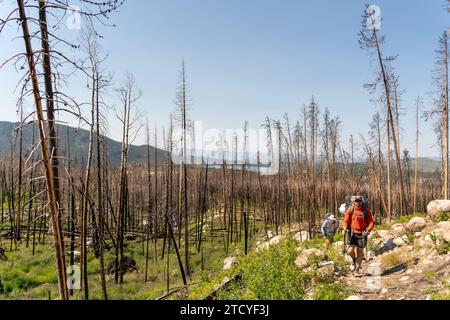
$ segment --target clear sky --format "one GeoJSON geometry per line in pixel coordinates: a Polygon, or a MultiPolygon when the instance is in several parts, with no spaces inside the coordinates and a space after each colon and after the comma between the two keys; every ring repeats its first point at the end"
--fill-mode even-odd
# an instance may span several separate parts
{"type": "MultiPolygon", "coordinates": [[[[350,135],[366,134],[371,116],[376,110],[363,84],[373,78],[368,56],[358,45],[358,32],[361,26],[361,17],[366,1],[354,0],[282,0],[129,0],[112,19],[118,28],[99,28],[104,37],[102,45],[110,54],[106,67],[115,74],[116,83],[120,83],[122,76],[127,70],[135,75],[139,87],[144,93],[139,107],[148,113],[150,122],[162,126],[167,124],[169,113],[173,111],[177,80],[182,58],[185,60],[192,94],[191,118],[203,121],[205,127],[222,129],[241,128],[247,119],[251,127],[258,128],[266,116],[280,120],[286,111],[293,121],[298,118],[302,104],[310,101],[311,96],[315,95],[322,109],[328,107],[333,115],[339,115],[342,121],[342,139],[345,145],[350,135]]],[[[414,102],[418,95],[424,96],[426,108],[430,108],[431,75],[439,36],[450,26],[450,16],[444,8],[445,0],[378,0],[371,2],[381,7],[383,19],[382,33],[386,36],[385,55],[400,54],[395,64],[396,72],[400,77],[401,87],[406,90],[402,105],[406,113],[403,117],[402,148],[408,148],[414,154],[415,109],[414,102]]],[[[0,120],[17,120],[14,108],[17,93],[12,92],[18,77],[13,68],[0,70],[0,120]]],[[[438,155],[438,150],[434,147],[435,137],[429,124],[423,124],[421,155],[426,156],[438,155]]],[[[0,62],[22,43],[9,41],[9,35],[16,29],[10,28],[0,39],[0,62]]],[[[119,139],[120,133],[111,119],[110,136],[119,139]]],[[[11,0],[4,0],[0,13],[3,17],[11,0]]],[[[76,95],[81,88],[72,88],[76,95]]],[[[145,142],[143,133],[138,142],[145,142]]]]}

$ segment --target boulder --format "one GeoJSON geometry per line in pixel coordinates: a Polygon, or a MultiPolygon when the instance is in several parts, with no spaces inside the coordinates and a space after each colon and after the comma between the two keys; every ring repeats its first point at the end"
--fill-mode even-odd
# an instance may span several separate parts
{"type": "Polygon", "coordinates": [[[260,252],[261,251],[266,250],[268,249],[270,245],[269,246],[269,242],[264,242],[257,244],[256,252],[260,252]]]}
{"type": "Polygon", "coordinates": [[[404,235],[407,231],[404,225],[399,223],[395,223],[397,224],[392,225],[391,229],[393,233],[396,237],[400,237],[404,235]]]}
{"type": "Polygon", "coordinates": [[[430,218],[434,220],[439,213],[443,213],[450,212],[450,200],[433,200],[428,204],[427,209],[427,213],[430,218]]]}
{"type": "Polygon", "coordinates": [[[403,238],[401,237],[394,239],[393,242],[395,245],[396,246],[404,246],[406,244],[403,238]]]}
{"type": "Polygon", "coordinates": [[[302,232],[297,232],[293,237],[293,239],[299,242],[304,242],[302,241],[310,240],[309,237],[309,233],[306,231],[300,231],[302,232]]]}
{"type": "Polygon", "coordinates": [[[377,248],[385,246],[384,245],[384,240],[381,238],[376,238],[372,240],[373,245],[377,247],[377,248]]]}
{"type": "Polygon", "coordinates": [[[281,241],[282,237],[281,235],[277,236],[276,236],[270,239],[269,241],[269,245],[275,245],[279,243],[281,241]]]}
{"type": "Polygon", "coordinates": [[[448,243],[450,243],[450,230],[445,230],[441,232],[441,236],[444,241],[448,243]]]}
{"type": "Polygon", "coordinates": [[[423,231],[426,227],[427,226],[427,222],[424,218],[418,217],[413,217],[405,226],[406,230],[413,233],[419,232],[423,231]]]}
{"type": "Polygon", "coordinates": [[[392,234],[389,231],[385,230],[380,230],[378,231],[377,232],[378,236],[385,242],[390,238],[392,238],[392,234]]]}
{"type": "Polygon", "coordinates": [[[295,261],[295,264],[298,268],[303,269],[307,267],[313,262],[317,262],[322,261],[326,259],[326,255],[321,251],[317,249],[313,248],[305,250],[299,254],[295,261]]]}
{"type": "Polygon", "coordinates": [[[224,264],[223,271],[227,271],[233,268],[237,265],[237,258],[235,257],[228,257],[224,260],[224,264]]]}
{"type": "Polygon", "coordinates": [[[443,221],[441,222],[440,222],[436,225],[436,229],[441,231],[450,230],[450,221],[443,221]]]}
{"type": "Polygon", "coordinates": [[[331,277],[335,275],[340,273],[340,269],[336,267],[333,261],[324,261],[319,264],[317,270],[316,269],[316,273],[319,277],[326,278],[331,277]]]}

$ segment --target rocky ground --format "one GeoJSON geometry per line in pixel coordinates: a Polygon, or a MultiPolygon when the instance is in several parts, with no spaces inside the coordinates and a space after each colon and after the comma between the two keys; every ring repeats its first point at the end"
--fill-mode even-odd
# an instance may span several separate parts
{"type": "Polygon", "coordinates": [[[387,229],[374,232],[371,241],[368,261],[363,266],[363,272],[367,275],[362,278],[356,278],[350,274],[345,276],[345,281],[353,289],[355,296],[350,297],[351,299],[404,300],[421,300],[444,297],[449,295],[450,275],[450,256],[449,252],[450,234],[450,222],[433,223],[429,218],[416,217],[404,224],[394,224],[387,229]]]}
{"type": "MultiPolygon", "coordinates": [[[[349,256],[343,254],[344,244],[341,240],[334,244],[334,248],[328,251],[322,250],[323,246],[305,246],[301,244],[309,240],[307,232],[290,232],[291,236],[299,242],[298,255],[295,263],[298,268],[305,271],[314,273],[319,279],[325,277],[332,277],[336,284],[344,282],[351,293],[347,300],[406,300],[449,299],[450,292],[450,221],[436,223],[431,218],[415,217],[406,223],[391,223],[373,232],[370,237],[365,259],[362,269],[363,277],[355,277],[349,270],[352,261],[349,256]],[[333,252],[333,257],[328,256],[333,252]]],[[[268,250],[282,240],[286,235],[275,235],[269,231],[267,235],[258,241],[256,251],[268,250]]],[[[229,258],[224,261],[224,271],[233,268],[236,263],[236,258],[229,258]]],[[[311,287],[311,292],[314,292],[314,282],[311,287]]]]}

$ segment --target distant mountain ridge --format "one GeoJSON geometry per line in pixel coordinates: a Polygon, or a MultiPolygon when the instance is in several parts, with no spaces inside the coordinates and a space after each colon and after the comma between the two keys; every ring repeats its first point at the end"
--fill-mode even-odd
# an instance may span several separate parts
{"type": "MultiPolygon", "coordinates": [[[[89,139],[89,131],[85,129],[72,127],[64,125],[58,124],[57,129],[59,140],[59,147],[63,155],[66,154],[68,141],[70,141],[70,151],[72,160],[76,163],[81,163],[82,159],[86,157],[88,151],[89,139]]],[[[8,156],[11,151],[11,139],[18,124],[10,122],[0,121],[0,158],[8,156]]],[[[101,136],[107,146],[108,160],[110,165],[116,165],[120,164],[121,154],[121,142],[116,141],[105,136],[101,136]]],[[[147,145],[140,146],[130,145],[128,158],[130,163],[147,163],[147,145]]],[[[24,127],[23,132],[23,148],[24,152],[28,151],[32,144],[33,138],[33,124],[31,123],[24,127]]],[[[169,152],[150,146],[150,160],[152,164],[155,162],[155,154],[159,163],[162,163],[169,156],[169,152]]],[[[34,137],[38,136],[36,127],[34,137]]],[[[19,140],[17,138],[17,145],[19,140]]]]}
{"type": "MultiPolygon", "coordinates": [[[[65,155],[68,141],[67,137],[69,134],[70,142],[71,159],[76,163],[81,163],[82,159],[86,157],[88,147],[89,135],[89,131],[85,129],[72,127],[59,124],[57,127],[59,138],[59,147],[65,155]]],[[[15,129],[18,124],[4,121],[0,121],[0,158],[9,156],[11,149],[11,140],[15,129]]],[[[101,136],[107,145],[108,159],[110,165],[117,165],[120,163],[121,151],[121,142],[116,141],[105,136],[101,136]]],[[[147,163],[147,145],[140,146],[130,145],[128,158],[130,163],[147,163]]],[[[420,157],[419,162],[420,171],[431,172],[442,168],[442,160],[438,157],[420,157]]],[[[23,130],[23,147],[25,152],[31,147],[33,139],[33,124],[29,123],[23,130]]],[[[153,165],[155,162],[155,151],[158,163],[162,163],[170,155],[167,151],[155,148],[150,145],[150,160],[153,165]]],[[[414,169],[415,160],[413,157],[410,162],[414,169]]],[[[362,162],[362,159],[357,159],[356,162],[362,162]]],[[[38,137],[36,128],[35,137],[38,137]]],[[[197,154],[202,153],[198,149],[197,154]]]]}

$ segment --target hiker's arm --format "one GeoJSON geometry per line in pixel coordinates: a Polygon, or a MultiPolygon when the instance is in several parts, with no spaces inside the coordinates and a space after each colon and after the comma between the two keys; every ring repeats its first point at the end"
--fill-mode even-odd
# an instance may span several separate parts
{"type": "Polygon", "coordinates": [[[351,209],[349,209],[351,208],[347,209],[344,220],[343,226],[343,230],[346,231],[349,223],[350,217],[350,213],[351,209]]]}
{"type": "Polygon", "coordinates": [[[326,220],[325,220],[322,225],[321,227],[321,231],[323,235],[325,232],[325,226],[327,222],[326,220]]]}
{"type": "Polygon", "coordinates": [[[368,215],[368,220],[369,224],[367,229],[371,232],[373,229],[375,225],[374,223],[373,216],[370,209],[369,208],[367,209],[368,215]]]}

